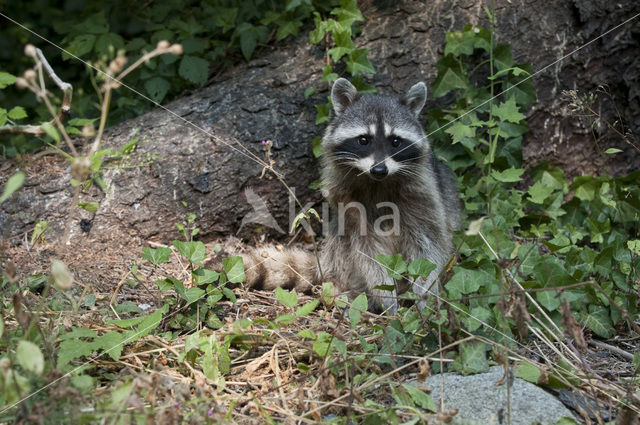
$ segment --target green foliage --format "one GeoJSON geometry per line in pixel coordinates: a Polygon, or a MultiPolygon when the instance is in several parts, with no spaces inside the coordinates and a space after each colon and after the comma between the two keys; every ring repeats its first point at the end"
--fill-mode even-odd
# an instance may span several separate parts
{"type": "MultiPolygon", "coordinates": [[[[337,8],[339,1],[293,0],[256,0],[237,2],[218,0],[175,2],[163,0],[146,3],[133,3],[124,7],[116,0],[94,0],[82,3],[67,1],[62,6],[40,1],[27,7],[16,2],[6,6],[5,13],[63,48],[62,52],[9,22],[0,31],[0,60],[9,67],[0,71],[0,90],[15,84],[16,78],[25,68],[23,45],[29,41],[42,49],[55,70],[64,70],[61,78],[74,86],[72,115],[78,117],[96,116],[100,113],[98,99],[92,96],[96,82],[104,77],[81,64],[78,59],[101,69],[120,53],[126,55],[129,65],[154,48],[159,41],[164,40],[182,45],[183,55],[153,58],[127,76],[124,82],[136,91],[126,90],[114,94],[109,125],[140,114],[149,108],[152,102],[163,103],[187,89],[204,85],[212,74],[216,74],[243,60],[250,60],[262,46],[297,36],[304,24],[329,11],[340,26],[363,19],[352,0],[337,8]],[[143,93],[148,99],[139,96],[135,91],[143,93]]],[[[22,107],[18,109],[0,109],[0,125],[30,116],[41,122],[50,120],[46,109],[37,103],[33,97],[11,87],[9,91],[0,95],[0,105],[22,107]]],[[[21,135],[0,140],[5,154],[14,155],[42,145],[38,140],[21,135]]],[[[365,69],[370,65],[364,56],[349,51],[350,63],[365,69]]],[[[351,28],[344,28],[343,33],[348,34],[351,28]]]]}
{"type": "MultiPolygon", "coordinates": [[[[340,6],[331,10],[328,16],[323,16],[320,11],[314,12],[314,18],[315,28],[309,33],[309,43],[314,44],[324,44],[327,54],[327,63],[322,70],[322,81],[331,83],[340,77],[334,70],[340,65],[344,65],[346,71],[352,78],[352,82],[361,92],[373,92],[374,88],[366,84],[363,79],[363,75],[376,73],[375,69],[368,59],[368,49],[360,49],[356,48],[353,40],[360,31],[358,23],[363,22],[364,18],[358,7],[356,0],[340,0],[340,6]]],[[[326,103],[316,105],[316,125],[330,121],[331,102],[329,98],[326,103]]],[[[320,152],[319,141],[313,140],[314,155],[319,156],[320,152]]],[[[309,96],[313,88],[308,88],[305,92],[305,97],[309,96]]]]}
{"type": "MultiPolygon", "coordinates": [[[[500,342],[512,344],[515,337],[509,336],[516,323],[510,319],[505,320],[498,306],[510,287],[536,291],[533,298],[560,327],[562,317],[560,306],[562,297],[566,297],[577,320],[601,338],[610,338],[614,333],[614,327],[624,321],[623,311],[635,316],[640,262],[638,253],[634,251],[640,215],[640,174],[636,172],[622,178],[582,176],[568,182],[561,171],[541,164],[524,172],[520,151],[522,137],[528,128],[525,122],[525,110],[536,98],[529,78],[530,65],[514,63],[508,45],[492,45],[491,31],[467,25],[463,30],[448,34],[444,57],[437,63],[438,75],[431,90],[436,98],[452,93],[456,98],[448,108],[429,110],[429,132],[436,141],[435,150],[460,177],[461,196],[473,230],[455,237],[462,257],[445,287],[451,305],[467,331],[491,337],[496,326],[509,338],[497,337],[500,342]]],[[[469,361],[471,354],[480,356],[480,352],[463,348],[454,366],[462,370],[477,370],[469,361]]],[[[537,313],[537,306],[528,304],[530,313],[537,313]]]]}

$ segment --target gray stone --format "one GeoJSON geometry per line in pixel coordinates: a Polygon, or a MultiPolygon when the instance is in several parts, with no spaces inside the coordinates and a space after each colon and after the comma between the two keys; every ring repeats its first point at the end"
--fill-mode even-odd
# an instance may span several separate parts
{"type": "MultiPolygon", "coordinates": [[[[507,390],[506,383],[495,385],[503,377],[504,371],[501,366],[491,367],[488,373],[465,376],[454,373],[443,373],[445,411],[456,408],[458,412],[451,423],[453,425],[492,425],[507,424],[507,390]]],[[[575,420],[575,416],[558,400],[552,395],[535,385],[519,378],[514,378],[510,391],[511,425],[552,425],[562,418],[571,418],[575,420]]],[[[434,375],[426,379],[424,383],[410,382],[411,385],[425,385],[432,389],[431,396],[438,406],[440,402],[441,386],[441,375],[434,375]]]]}

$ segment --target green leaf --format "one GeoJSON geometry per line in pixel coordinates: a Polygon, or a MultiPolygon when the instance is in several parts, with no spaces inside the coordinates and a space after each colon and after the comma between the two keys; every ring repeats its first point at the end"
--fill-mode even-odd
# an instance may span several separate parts
{"type": "Polygon", "coordinates": [[[22,119],[27,117],[27,114],[24,108],[20,106],[17,106],[13,108],[8,112],[8,117],[13,120],[17,120],[22,119]]]}
{"type": "Polygon", "coordinates": [[[368,303],[366,295],[362,293],[353,300],[349,309],[349,317],[351,328],[354,329],[360,321],[362,313],[367,311],[368,307],[368,303]]]}
{"type": "Polygon", "coordinates": [[[297,305],[298,299],[297,293],[294,291],[289,291],[284,289],[278,286],[275,291],[275,295],[278,300],[284,305],[291,308],[295,307],[297,305]]]}
{"type": "Polygon", "coordinates": [[[609,310],[605,307],[598,305],[589,305],[589,312],[584,317],[584,322],[586,326],[596,334],[602,338],[611,338],[615,333],[609,314],[609,310]]]}
{"type": "Polygon", "coordinates": [[[537,384],[539,383],[539,380],[542,374],[539,368],[533,364],[527,361],[521,361],[518,365],[516,373],[516,377],[520,378],[532,383],[537,384]]]}
{"type": "Polygon", "coordinates": [[[476,134],[476,129],[469,125],[464,123],[460,120],[456,121],[446,129],[444,131],[452,136],[452,141],[454,144],[462,142],[464,146],[475,146],[475,142],[473,139],[476,134]],[[467,142],[470,141],[470,144],[464,142],[467,142]]]}
{"type": "Polygon", "coordinates": [[[604,153],[607,154],[613,154],[623,152],[622,150],[615,148],[607,148],[604,153]]]}
{"type": "Polygon", "coordinates": [[[96,40],[96,36],[92,34],[86,34],[79,35],[74,38],[66,49],[67,50],[62,52],[62,56],[63,60],[67,60],[73,57],[81,57],[92,51],[96,40]]]}
{"type": "Polygon", "coordinates": [[[202,85],[207,82],[209,75],[209,62],[206,60],[199,57],[184,55],[181,60],[178,71],[180,76],[195,84],[202,85]]]}
{"type": "Polygon", "coordinates": [[[331,348],[330,342],[332,339],[332,335],[324,331],[320,331],[317,335],[315,340],[313,344],[313,350],[319,357],[323,358],[329,355],[331,348]]]}
{"type": "Polygon", "coordinates": [[[296,309],[295,315],[298,317],[302,317],[307,315],[314,311],[317,306],[319,302],[317,299],[315,299],[303,305],[296,309]]]}
{"type": "Polygon", "coordinates": [[[450,280],[445,286],[450,293],[453,299],[459,299],[461,294],[469,294],[475,292],[482,286],[487,286],[496,281],[495,276],[490,275],[487,271],[480,269],[467,269],[459,266],[454,266],[454,274],[450,280]]]}
{"type": "Polygon", "coordinates": [[[241,50],[246,60],[249,61],[258,43],[266,42],[268,31],[266,26],[255,26],[247,22],[242,22],[236,29],[235,33],[239,38],[241,50]]]}
{"type": "Polygon", "coordinates": [[[109,26],[104,10],[102,10],[81,20],[80,19],[78,24],[73,25],[73,30],[74,30],[80,33],[98,34],[102,34],[108,32],[109,26]]]}
{"type": "Polygon", "coordinates": [[[297,36],[299,29],[302,25],[302,22],[292,20],[288,20],[277,26],[278,27],[276,35],[276,40],[278,41],[282,40],[290,35],[297,36]]]}
{"type": "Polygon", "coordinates": [[[16,358],[18,362],[24,369],[36,374],[37,375],[41,375],[44,369],[44,357],[39,347],[30,341],[20,340],[16,350],[16,358]]]}
{"type": "MultiPolygon", "coordinates": [[[[305,89],[304,94],[304,98],[307,99],[316,92],[316,89],[313,87],[309,87],[305,89]]],[[[318,136],[317,138],[319,138],[318,136]]]]}
{"type": "Polygon", "coordinates": [[[335,298],[335,290],[333,282],[323,282],[322,284],[321,299],[325,305],[329,307],[333,305],[335,298]]]}
{"type": "Polygon", "coordinates": [[[208,269],[200,268],[193,271],[192,276],[195,284],[199,286],[211,283],[218,281],[220,275],[218,272],[208,269]]]}
{"type": "Polygon", "coordinates": [[[17,77],[13,76],[13,75],[6,72],[0,72],[0,89],[3,89],[10,85],[12,85],[16,82],[17,78],[17,77]]]}
{"type": "Polygon", "coordinates": [[[468,331],[472,332],[483,326],[482,322],[487,323],[493,316],[492,312],[488,308],[481,306],[473,307],[468,315],[462,314],[462,318],[466,328],[468,331]]]}
{"type": "Polygon", "coordinates": [[[537,182],[529,188],[528,193],[530,197],[529,200],[534,203],[539,204],[543,204],[544,202],[554,190],[554,187],[544,186],[541,182],[537,182]]]}
{"type": "Polygon", "coordinates": [[[323,151],[322,148],[322,138],[318,136],[312,139],[312,148],[314,157],[317,158],[321,157],[323,151]]]}
{"type": "Polygon", "coordinates": [[[74,339],[68,339],[61,342],[58,349],[57,369],[64,370],[64,367],[69,364],[69,362],[80,357],[89,355],[95,350],[92,344],[74,339]]]}
{"type": "Polygon", "coordinates": [[[52,124],[48,122],[45,122],[40,125],[47,135],[48,135],[57,143],[59,143],[61,139],[58,131],[52,124]]]}
{"type": "Polygon", "coordinates": [[[498,181],[508,183],[521,181],[522,180],[521,176],[525,170],[518,168],[510,168],[500,172],[492,169],[491,176],[498,181]]]}
{"type": "Polygon", "coordinates": [[[189,260],[190,262],[199,266],[203,266],[202,262],[206,257],[206,248],[204,244],[200,241],[195,241],[187,242],[175,240],[172,243],[174,247],[176,247],[177,251],[189,260]]]}
{"type": "Polygon", "coordinates": [[[494,107],[492,111],[494,115],[504,121],[515,123],[518,123],[526,118],[520,111],[516,104],[515,97],[511,97],[510,99],[505,102],[501,103],[499,107],[494,107]]]}
{"type": "Polygon", "coordinates": [[[640,255],[640,240],[636,239],[632,240],[627,241],[627,245],[628,249],[632,251],[635,255],[640,255]]]}
{"type": "Polygon", "coordinates": [[[345,62],[347,66],[347,72],[354,76],[360,74],[375,74],[375,69],[368,59],[368,49],[356,49],[351,52],[345,62]]]}
{"type": "Polygon", "coordinates": [[[152,263],[155,266],[165,263],[169,262],[169,258],[171,253],[172,252],[170,248],[160,247],[162,248],[153,249],[148,247],[144,247],[142,251],[141,257],[152,263]]]}
{"type": "Polygon", "coordinates": [[[98,202],[79,202],[77,205],[78,207],[83,209],[89,212],[94,213],[98,210],[99,204],[98,202]]]}
{"type": "Polygon", "coordinates": [[[451,366],[458,371],[463,375],[467,375],[477,373],[488,372],[489,366],[486,357],[486,346],[484,342],[476,341],[465,342],[460,345],[460,358],[451,366]]]}
{"type": "Polygon", "coordinates": [[[120,35],[113,33],[106,33],[100,35],[97,39],[95,45],[95,50],[98,54],[107,56],[108,57],[113,57],[117,54],[118,50],[123,49],[125,44],[124,39],[120,35]]]}
{"type": "Polygon", "coordinates": [[[122,352],[123,348],[125,337],[122,333],[114,331],[110,331],[99,337],[100,338],[95,339],[92,345],[97,349],[102,349],[107,354],[115,361],[118,361],[122,352]]]}
{"type": "Polygon", "coordinates": [[[419,276],[426,278],[430,275],[432,271],[436,269],[436,266],[427,259],[420,258],[415,260],[414,260],[409,264],[408,269],[408,273],[414,278],[419,276]]]}
{"type": "Polygon", "coordinates": [[[459,64],[451,55],[448,55],[436,63],[438,74],[432,86],[433,97],[436,98],[440,97],[452,90],[459,89],[466,89],[469,85],[467,77],[463,70],[461,70],[459,64]]]}
{"type": "Polygon", "coordinates": [[[245,279],[244,266],[242,257],[238,256],[231,256],[233,257],[223,258],[223,268],[228,279],[232,283],[242,283],[245,279]]]}
{"type": "Polygon", "coordinates": [[[407,392],[411,399],[415,404],[416,406],[434,413],[438,412],[438,409],[435,403],[429,395],[414,386],[407,384],[402,384],[402,386],[407,392]]]}
{"type": "Polygon", "coordinates": [[[4,187],[3,193],[0,197],[0,204],[7,200],[10,196],[22,187],[25,177],[25,173],[21,171],[18,171],[11,176],[7,181],[4,187]]]}
{"type": "Polygon", "coordinates": [[[558,309],[560,305],[560,301],[557,291],[547,290],[548,291],[537,292],[535,295],[536,299],[543,307],[549,311],[554,311],[558,309]]]}
{"type": "Polygon", "coordinates": [[[392,256],[382,254],[376,255],[376,260],[384,267],[390,277],[394,279],[402,279],[402,274],[407,271],[407,266],[403,259],[401,254],[396,254],[392,256]]]}
{"type": "Polygon", "coordinates": [[[170,83],[165,79],[161,77],[156,76],[146,81],[144,85],[146,91],[154,102],[159,103],[164,99],[170,88],[170,83]]]}

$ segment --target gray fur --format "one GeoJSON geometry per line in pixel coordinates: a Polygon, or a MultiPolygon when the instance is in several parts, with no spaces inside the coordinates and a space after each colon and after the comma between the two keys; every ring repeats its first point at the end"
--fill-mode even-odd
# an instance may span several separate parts
{"type": "MultiPolygon", "coordinates": [[[[404,97],[399,98],[353,93],[355,88],[342,78],[333,85],[332,97],[340,99],[351,98],[349,105],[339,104],[340,111],[327,129],[323,141],[324,155],[322,161],[323,192],[333,208],[354,201],[363,204],[367,213],[367,236],[361,236],[361,215],[355,212],[345,217],[345,235],[332,234],[327,237],[321,249],[321,263],[325,280],[333,280],[341,291],[353,297],[365,291],[373,308],[394,307],[396,294],[374,288],[380,285],[395,285],[384,268],[374,260],[377,254],[393,255],[401,252],[406,262],[425,257],[438,266],[426,282],[416,283],[412,289],[417,295],[424,295],[431,286],[431,293],[437,289],[436,279],[453,251],[452,232],[460,227],[460,202],[454,176],[448,167],[435,158],[418,118],[426,99],[426,86],[422,83],[415,84],[404,97]],[[335,159],[331,150],[342,142],[341,134],[345,128],[365,128],[382,123],[392,128],[392,133],[400,132],[419,148],[422,153],[416,163],[405,164],[394,174],[381,181],[374,181],[366,174],[353,169],[346,158],[335,159]],[[380,237],[373,230],[373,223],[380,213],[376,207],[379,202],[394,202],[400,209],[400,231],[398,235],[380,237]]],[[[333,230],[338,226],[332,223],[333,230]]]]}
{"type": "MultiPolygon", "coordinates": [[[[460,227],[460,201],[454,176],[448,167],[435,158],[418,118],[426,99],[426,86],[421,82],[411,87],[405,96],[395,97],[360,94],[348,80],[340,78],[334,84],[331,95],[336,116],[327,128],[322,142],[324,154],[322,160],[322,191],[334,211],[346,211],[342,225],[334,214],[330,223],[330,233],[321,245],[320,260],[324,281],[333,281],[338,291],[352,298],[363,292],[367,293],[370,307],[375,310],[396,307],[396,293],[374,288],[381,285],[397,285],[375,259],[378,254],[393,255],[400,252],[407,263],[418,258],[427,258],[437,266],[427,280],[415,283],[412,290],[420,296],[437,291],[437,278],[453,252],[452,232],[460,227]],[[397,136],[402,138],[408,149],[414,149],[411,161],[397,161],[392,157],[382,159],[391,166],[386,177],[374,180],[368,169],[362,170],[363,158],[335,152],[348,138],[357,140],[360,135],[370,136],[372,152],[390,151],[385,144],[397,136]],[[388,214],[388,210],[377,208],[381,202],[393,203],[399,212],[399,231],[375,233],[374,226],[377,220],[388,214]],[[359,203],[363,208],[343,208],[351,202],[359,203]],[[361,211],[366,212],[366,219],[362,220],[361,211]]],[[[290,286],[295,280],[298,290],[308,289],[320,281],[314,256],[301,250],[278,251],[273,248],[262,248],[244,256],[249,286],[271,290],[276,286],[290,286]]]]}

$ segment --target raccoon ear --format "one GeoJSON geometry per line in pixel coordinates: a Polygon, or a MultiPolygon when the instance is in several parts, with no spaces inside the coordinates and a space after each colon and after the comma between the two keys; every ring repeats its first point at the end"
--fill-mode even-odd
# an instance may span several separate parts
{"type": "Polygon", "coordinates": [[[348,107],[353,103],[357,94],[357,90],[346,78],[339,78],[333,83],[331,94],[331,99],[336,115],[340,115],[348,107]]]}
{"type": "Polygon", "coordinates": [[[417,116],[419,115],[426,101],[427,93],[427,88],[424,82],[419,82],[411,87],[405,96],[404,101],[414,115],[417,116]]]}

